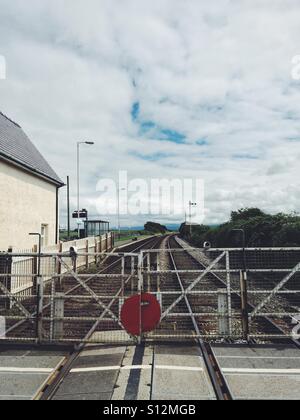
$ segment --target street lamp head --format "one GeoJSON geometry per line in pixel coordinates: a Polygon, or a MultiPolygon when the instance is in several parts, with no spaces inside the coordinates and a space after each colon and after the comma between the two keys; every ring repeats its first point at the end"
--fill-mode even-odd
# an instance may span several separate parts
{"type": "Polygon", "coordinates": [[[78,141],[77,143],[78,149],[80,145],[93,145],[96,143],[89,141],[78,141]]]}

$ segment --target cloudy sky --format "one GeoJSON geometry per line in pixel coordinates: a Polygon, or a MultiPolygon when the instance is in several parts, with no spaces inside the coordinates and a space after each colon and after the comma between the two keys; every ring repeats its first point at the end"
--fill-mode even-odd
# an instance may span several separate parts
{"type": "MultiPolygon", "coordinates": [[[[269,212],[300,211],[299,181],[300,135],[300,81],[292,79],[292,58],[300,53],[300,0],[150,0],[0,0],[0,54],[6,57],[8,78],[0,81],[0,110],[20,124],[63,179],[70,175],[72,182],[72,207],[76,208],[76,141],[95,140],[96,146],[82,148],[82,206],[88,206],[96,216],[99,197],[96,187],[101,178],[117,178],[119,170],[128,170],[128,178],[202,178],[205,182],[205,223],[225,222],[232,209],[248,206],[258,206],[269,212]]],[[[137,225],[148,217],[123,217],[123,223],[137,225]]],[[[161,217],[164,222],[182,221],[183,216],[161,217]]],[[[62,190],[62,221],[64,225],[65,202],[62,190]]]]}

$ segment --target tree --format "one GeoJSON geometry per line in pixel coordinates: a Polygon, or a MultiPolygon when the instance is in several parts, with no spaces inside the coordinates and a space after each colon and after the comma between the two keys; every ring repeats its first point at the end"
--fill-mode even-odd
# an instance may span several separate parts
{"type": "Polygon", "coordinates": [[[163,234],[167,232],[168,230],[166,227],[158,223],[152,222],[147,222],[144,226],[145,231],[149,232],[154,234],[159,233],[163,234]]]}
{"type": "Polygon", "coordinates": [[[242,220],[247,220],[256,217],[261,217],[266,216],[266,214],[258,208],[244,208],[237,211],[233,211],[231,214],[231,222],[236,222],[242,220]]]}
{"type": "Polygon", "coordinates": [[[246,245],[250,247],[277,247],[300,246],[300,217],[295,214],[287,214],[281,213],[274,215],[267,214],[257,208],[248,208],[232,212],[230,221],[216,227],[200,226],[194,228],[192,238],[190,238],[189,233],[186,229],[181,228],[181,235],[190,241],[193,246],[202,247],[205,241],[210,241],[213,247],[240,247],[242,244],[240,235],[236,230],[244,229],[245,233],[246,245]]]}

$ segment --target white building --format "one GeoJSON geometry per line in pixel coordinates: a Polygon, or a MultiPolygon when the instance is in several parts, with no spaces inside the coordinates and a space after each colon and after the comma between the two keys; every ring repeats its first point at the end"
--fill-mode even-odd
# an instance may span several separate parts
{"type": "Polygon", "coordinates": [[[36,238],[29,236],[29,233],[42,233],[42,245],[55,245],[59,239],[59,217],[58,192],[63,183],[29,139],[20,126],[8,118],[0,112],[0,251],[6,251],[11,246],[19,250],[29,249],[38,242],[36,238]]]}

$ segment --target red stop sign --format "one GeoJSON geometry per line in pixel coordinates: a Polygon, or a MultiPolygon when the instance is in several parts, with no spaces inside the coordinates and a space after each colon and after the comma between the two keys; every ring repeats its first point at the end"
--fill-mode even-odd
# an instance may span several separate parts
{"type": "Polygon", "coordinates": [[[139,336],[141,332],[148,332],[153,331],[160,322],[161,314],[161,309],[160,305],[155,296],[149,293],[144,293],[140,295],[135,295],[126,300],[122,308],[121,313],[121,320],[122,324],[127,332],[131,335],[135,336],[139,336]]]}

